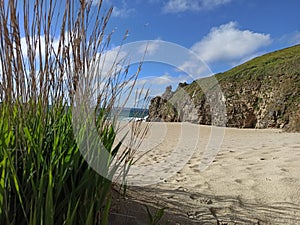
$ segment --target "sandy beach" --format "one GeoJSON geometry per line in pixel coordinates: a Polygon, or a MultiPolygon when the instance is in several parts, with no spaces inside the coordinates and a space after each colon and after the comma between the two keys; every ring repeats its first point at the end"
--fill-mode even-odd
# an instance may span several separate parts
{"type": "Polygon", "coordinates": [[[213,133],[212,127],[185,123],[152,123],[149,132],[140,148],[142,157],[136,163],[130,176],[135,178],[128,188],[129,195],[140,202],[146,202],[158,207],[166,206],[168,212],[177,213],[190,221],[176,224],[300,224],[300,133],[286,133],[277,129],[260,130],[256,129],[246,129],[224,128],[224,138],[219,134],[213,133]],[[211,155],[211,162],[205,170],[201,171],[199,165],[204,155],[208,155],[206,146],[210,143],[220,143],[220,149],[209,149],[216,152],[211,155]],[[151,180],[155,181],[151,185],[141,185],[144,181],[146,184],[151,180]]]}

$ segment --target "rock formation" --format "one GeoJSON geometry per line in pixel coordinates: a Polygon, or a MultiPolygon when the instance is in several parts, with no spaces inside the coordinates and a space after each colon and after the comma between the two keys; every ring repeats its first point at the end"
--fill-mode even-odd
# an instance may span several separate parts
{"type": "Polygon", "coordinates": [[[149,121],[187,121],[195,123],[211,125],[214,120],[214,125],[220,125],[217,118],[224,114],[226,117],[226,126],[230,127],[249,128],[284,128],[291,131],[300,131],[300,45],[295,46],[261,56],[251,60],[226,72],[214,75],[213,77],[196,80],[190,84],[179,84],[178,88],[173,93],[169,85],[162,97],[155,97],[151,102],[149,109],[149,121]],[[217,85],[209,87],[207,92],[203,90],[207,85],[208,80],[213,78],[217,80],[222,93],[209,96],[210,90],[213,90],[217,85]],[[222,99],[226,107],[226,112],[219,112],[215,99],[222,99]]]}

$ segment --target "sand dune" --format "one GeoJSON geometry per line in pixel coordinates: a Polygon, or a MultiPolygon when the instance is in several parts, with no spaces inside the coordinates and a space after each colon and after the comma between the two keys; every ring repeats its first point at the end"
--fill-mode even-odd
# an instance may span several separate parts
{"type": "Polygon", "coordinates": [[[186,123],[153,123],[147,136],[141,147],[141,152],[148,151],[136,164],[131,175],[132,185],[136,184],[139,187],[129,187],[129,193],[137,199],[158,205],[167,206],[169,211],[179,213],[193,221],[199,223],[216,224],[218,220],[220,224],[247,224],[251,223],[266,224],[300,224],[300,133],[285,133],[279,130],[260,130],[225,128],[223,140],[214,141],[214,138],[223,138],[212,134],[212,127],[195,125],[186,123]],[[206,170],[200,171],[199,165],[209,142],[217,142],[222,144],[206,170]],[[152,184],[140,187],[143,182],[147,184],[152,180],[152,184]]]}

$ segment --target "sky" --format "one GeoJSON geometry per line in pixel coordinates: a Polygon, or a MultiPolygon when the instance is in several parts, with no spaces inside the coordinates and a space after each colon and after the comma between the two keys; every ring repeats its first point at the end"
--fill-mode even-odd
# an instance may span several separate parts
{"type": "MultiPolygon", "coordinates": [[[[112,41],[112,46],[117,46],[121,43],[121,39],[127,30],[129,31],[125,43],[147,40],[159,40],[174,43],[192,51],[208,66],[212,74],[223,72],[257,56],[287,47],[295,45],[300,43],[300,0],[191,0],[104,0],[104,7],[115,6],[109,22],[108,30],[114,30],[112,41]]],[[[149,85],[153,96],[162,94],[166,86],[172,85],[174,90],[179,82],[192,82],[191,76],[169,65],[162,65],[158,63],[145,63],[140,74],[141,83],[149,85]]],[[[97,0],[94,0],[93,4],[97,5],[97,0]]]]}
{"type": "MultiPolygon", "coordinates": [[[[300,21],[299,17],[300,1],[296,0],[103,0],[103,13],[113,6],[113,11],[107,27],[107,33],[113,32],[108,53],[108,63],[114,61],[115,50],[122,44],[127,45],[134,43],[140,43],[131,46],[131,53],[145,53],[145,43],[152,43],[147,48],[146,56],[153,55],[152,62],[145,60],[142,67],[135,89],[149,89],[150,97],[161,95],[170,84],[174,91],[180,82],[190,83],[194,80],[203,77],[226,71],[250,59],[264,54],[300,43],[300,21]],[[156,60],[158,55],[163,56],[164,60],[156,60]],[[193,54],[193,58],[188,55],[187,52],[193,54]],[[126,33],[126,39],[122,42],[126,33]]],[[[27,52],[25,37],[21,37],[23,51],[27,52]]],[[[137,59],[131,66],[133,73],[137,67],[137,59]]],[[[92,7],[97,7],[99,0],[92,0],[92,7]]],[[[57,11],[63,8],[63,2],[57,6],[57,11]]],[[[20,4],[20,18],[22,18],[22,8],[20,4]]],[[[58,27],[54,34],[59,34],[60,28],[58,27]]],[[[127,105],[133,105],[132,99],[127,105]]],[[[54,47],[59,43],[55,40],[54,47]]],[[[140,54],[141,59],[144,54],[140,54]]]]}

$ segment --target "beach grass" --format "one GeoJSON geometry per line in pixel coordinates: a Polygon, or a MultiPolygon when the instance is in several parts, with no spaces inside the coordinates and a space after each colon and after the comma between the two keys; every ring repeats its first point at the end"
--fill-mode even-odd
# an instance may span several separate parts
{"type": "Polygon", "coordinates": [[[76,142],[72,120],[73,106],[75,102],[75,96],[81,78],[101,88],[97,96],[96,108],[102,112],[95,116],[95,122],[100,140],[111,156],[103,166],[108,172],[114,159],[118,160],[116,166],[123,161],[128,172],[130,146],[121,153],[127,157],[118,158],[114,157],[120,152],[120,144],[115,145],[116,131],[113,123],[104,116],[120,101],[121,95],[131,95],[138,72],[130,75],[124,61],[116,61],[111,65],[111,69],[108,75],[100,76],[103,67],[98,66],[96,71],[97,76],[87,73],[92,65],[99,65],[101,55],[108,49],[112,32],[106,32],[106,28],[113,9],[102,10],[102,0],[94,7],[91,1],[45,1],[37,0],[20,2],[16,1],[0,2],[0,70],[1,74],[0,87],[0,224],[43,224],[47,225],[58,224],[107,224],[112,197],[110,193],[113,183],[111,179],[115,170],[108,176],[102,176],[95,172],[85,160],[80,151],[76,142]],[[123,69],[115,66],[123,64],[123,69]],[[57,37],[57,29],[60,29],[57,37]]]}

